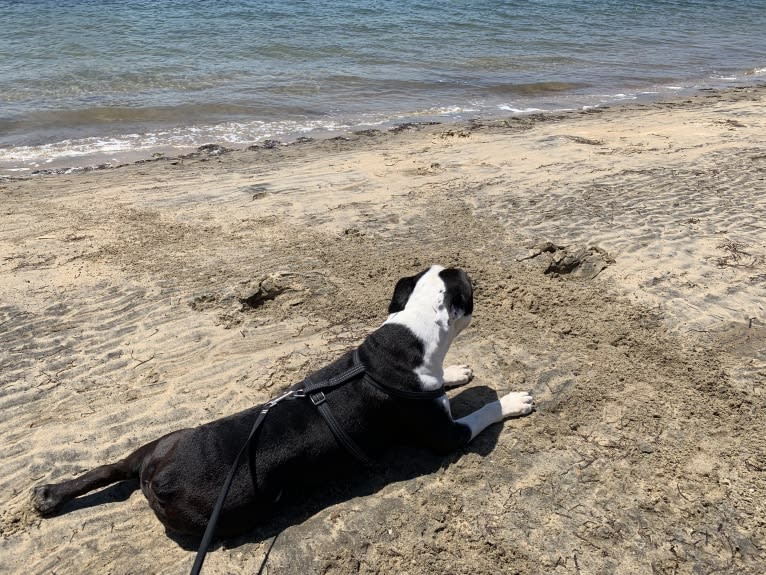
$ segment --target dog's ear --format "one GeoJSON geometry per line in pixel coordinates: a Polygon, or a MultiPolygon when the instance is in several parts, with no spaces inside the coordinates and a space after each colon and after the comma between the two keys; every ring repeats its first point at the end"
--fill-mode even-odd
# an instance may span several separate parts
{"type": "Polygon", "coordinates": [[[395,286],[394,293],[388,308],[388,313],[390,314],[402,311],[405,307],[418,281],[428,270],[424,270],[415,276],[407,277],[400,279],[395,286]]]}
{"type": "Polygon", "coordinates": [[[445,285],[445,304],[449,312],[450,319],[456,319],[473,314],[473,288],[469,275],[462,270],[457,268],[451,268],[440,271],[440,276],[445,285]]]}

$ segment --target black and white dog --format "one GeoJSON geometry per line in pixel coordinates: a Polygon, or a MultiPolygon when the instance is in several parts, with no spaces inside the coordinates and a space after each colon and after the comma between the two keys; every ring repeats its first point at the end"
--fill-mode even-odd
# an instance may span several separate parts
{"type": "MultiPolygon", "coordinates": [[[[363,373],[321,395],[321,401],[327,405],[346,437],[364,453],[378,455],[398,443],[415,444],[443,452],[463,447],[485,428],[507,417],[529,414],[533,408],[532,396],[524,392],[512,392],[455,421],[444,388],[467,383],[473,375],[468,366],[443,366],[443,361],[452,341],[470,322],[473,309],[473,289],[469,276],[460,269],[433,266],[415,276],[403,278],[396,285],[386,321],[354,351],[349,352],[293,388],[295,395],[274,405],[250,443],[248,454],[237,470],[216,533],[229,536],[253,527],[273,506],[285,489],[298,489],[327,480],[354,459],[316,407],[316,402],[299,393],[311,381],[327,381],[362,364],[363,373]]],[[[57,512],[69,501],[92,490],[124,479],[137,478],[152,509],[167,528],[180,533],[202,534],[227,473],[260,413],[260,406],[193,428],[176,431],[145,445],[118,463],[102,466],[66,482],[37,486],[33,492],[33,505],[43,516],[57,512]]]]}

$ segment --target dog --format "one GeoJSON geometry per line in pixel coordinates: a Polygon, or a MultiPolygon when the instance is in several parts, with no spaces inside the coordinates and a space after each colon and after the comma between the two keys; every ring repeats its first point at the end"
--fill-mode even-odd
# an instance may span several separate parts
{"type": "MultiPolygon", "coordinates": [[[[228,537],[251,529],[266,517],[286,489],[298,490],[332,480],[339,469],[354,465],[354,456],[379,456],[397,444],[413,444],[443,453],[463,448],[488,426],[506,418],[530,414],[534,401],[528,392],[512,392],[459,419],[453,419],[445,388],[465,384],[473,377],[468,365],[442,367],[445,356],[454,339],[470,323],[473,311],[473,287],[469,276],[462,269],[432,266],[414,276],[402,278],[396,284],[385,322],[357,347],[290,389],[284,401],[274,402],[248,446],[247,457],[238,466],[215,533],[228,537]],[[338,430],[320,413],[319,404],[330,411],[338,430]],[[308,397],[305,392],[318,382],[321,390],[308,397]],[[350,380],[333,386],[339,376],[350,380]]],[[[258,406],[194,428],[175,431],[145,445],[118,462],[96,468],[72,480],[34,487],[31,503],[42,516],[54,514],[75,497],[118,481],[136,478],[157,518],[172,532],[197,536],[203,533],[226,476],[263,406],[258,406]]]]}

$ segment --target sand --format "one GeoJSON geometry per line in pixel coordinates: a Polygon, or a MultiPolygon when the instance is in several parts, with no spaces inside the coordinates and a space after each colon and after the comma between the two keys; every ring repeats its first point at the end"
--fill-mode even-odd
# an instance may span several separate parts
{"type": "Polygon", "coordinates": [[[190,156],[85,172],[0,180],[0,463],[0,573],[187,573],[196,543],[168,535],[131,482],[85,497],[54,518],[39,519],[29,507],[30,489],[38,483],[62,480],[110,461],[171,430],[202,423],[261,402],[347,349],[382,322],[395,281],[432,263],[463,266],[476,282],[476,319],[452,348],[448,361],[470,363],[476,379],[452,394],[457,415],[507,390],[532,390],[538,406],[533,415],[494,426],[463,451],[444,458],[411,449],[305,500],[288,499],[279,517],[245,536],[216,545],[206,561],[204,574],[254,573],[277,532],[265,571],[270,574],[619,573],[762,573],[766,564],[766,443],[763,422],[766,376],[766,88],[739,88],[678,101],[453,125],[412,126],[397,131],[220,153],[214,147],[190,156]]]}

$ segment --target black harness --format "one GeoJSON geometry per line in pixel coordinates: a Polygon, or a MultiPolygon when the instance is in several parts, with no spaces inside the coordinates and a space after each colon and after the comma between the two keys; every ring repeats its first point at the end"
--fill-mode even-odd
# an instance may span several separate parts
{"type": "Polygon", "coordinates": [[[366,372],[356,350],[354,354],[352,367],[341,373],[326,380],[315,382],[309,378],[305,379],[302,386],[292,389],[263,405],[244,444],[238,453],[229,471],[208,522],[190,573],[194,575],[199,574],[207,552],[214,535],[215,529],[227,495],[243,454],[247,451],[256,432],[263,422],[270,409],[279,403],[287,399],[308,398],[328,425],[338,443],[357,459],[369,467],[375,463],[341,426],[327,402],[325,392],[340,387],[362,374],[362,381],[372,385],[392,397],[409,400],[432,400],[442,396],[445,392],[443,387],[428,391],[413,391],[394,388],[376,380],[366,372]]]}

